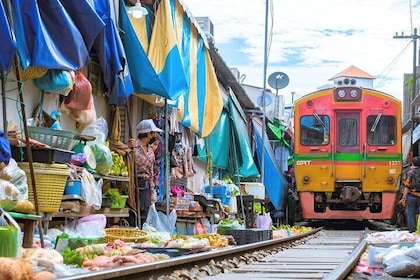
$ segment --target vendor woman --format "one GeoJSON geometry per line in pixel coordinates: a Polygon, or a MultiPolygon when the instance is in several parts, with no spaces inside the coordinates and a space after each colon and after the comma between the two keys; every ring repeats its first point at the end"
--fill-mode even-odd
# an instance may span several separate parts
{"type": "Polygon", "coordinates": [[[135,149],[136,169],[136,173],[138,181],[139,194],[140,198],[140,215],[142,226],[146,219],[150,205],[155,202],[156,196],[156,178],[154,169],[155,161],[155,155],[149,141],[156,136],[163,131],[157,127],[152,119],[141,120],[137,126],[137,131],[138,135],[137,139],[130,139],[128,146],[135,149]]]}

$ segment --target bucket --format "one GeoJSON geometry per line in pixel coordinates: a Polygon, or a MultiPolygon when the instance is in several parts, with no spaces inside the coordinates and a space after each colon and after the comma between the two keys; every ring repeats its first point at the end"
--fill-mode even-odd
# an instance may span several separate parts
{"type": "Polygon", "coordinates": [[[65,183],[64,195],[81,195],[81,180],[67,180],[66,185],[65,183]]]}

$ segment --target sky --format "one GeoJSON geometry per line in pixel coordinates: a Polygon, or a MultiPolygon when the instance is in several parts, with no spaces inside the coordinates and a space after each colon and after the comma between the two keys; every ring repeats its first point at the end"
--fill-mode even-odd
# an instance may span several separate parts
{"type": "MultiPolygon", "coordinates": [[[[220,55],[229,67],[238,69],[243,84],[264,88],[264,79],[266,88],[276,92],[267,82],[270,75],[277,72],[283,72],[289,77],[289,84],[277,92],[283,95],[286,103],[291,103],[293,95],[294,100],[307,94],[326,84],[332,84],[329,79],[352,65],[376,77],[373,83],[374,88],[392,95],[402,100],[404,73],[413,73],[414,48],[413,39],[396,39],[395,35],[412,36],[415,28],[420,36],[420,0],[287,0],[182,0],[194,17],[208,17],[214,26],[214,41],[220,55]],[[266,71],[264,65],[264,52],[267,53],[266,71]]],[[[417,40],[417,50],[420,45],[420,40],[417,40]]],[[[419,58],[417,51],[417,63],[419,58]]]]}

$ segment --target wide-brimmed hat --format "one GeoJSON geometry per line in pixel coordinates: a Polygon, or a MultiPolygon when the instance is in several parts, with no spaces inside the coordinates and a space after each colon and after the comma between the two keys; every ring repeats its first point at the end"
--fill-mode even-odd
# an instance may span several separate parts
{"type": "Polygon", "coordinates": [[[141,134],[152,132],[156,132],[160,133],[164,131],[162,130],[157,127],[152,119],[147,119],[139,122],[136,128],[138,133],[143,133],[141,134]]]}

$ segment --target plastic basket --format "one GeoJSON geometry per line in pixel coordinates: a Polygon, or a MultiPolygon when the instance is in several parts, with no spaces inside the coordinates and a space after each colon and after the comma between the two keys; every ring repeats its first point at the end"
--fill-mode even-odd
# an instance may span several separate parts
{"type": "Polygon", "coordinates": [[[272,239],[272,230],[255,229],[253,228],[251,229],[227,229],[226,232],[227,235],[232,235],[239,246],[240,245],[248,244],[252,243],[264,241],[272,239]]]}
{"type": "MultiPolygon", "coordinates": [[[[33,163],[33,167],[38,201],[39,211],[42,212],[52,213],[58,211],[60,207],[67,179],[70,174],[70,170],[66,164],[53,164],[33,163]]],[[[28,199],[35,204],[32,186],[32,181],[28,162],[19,162],[18,166],[26,173],[28,186],[28,199]]]]}
{"type": "Polygon", "coordinates": [[[72,150],[76,142],[76,139],[74,139],[74,133],[70,131],[56,130],[44,127],[28,126],[27,129],[29,137],[34,140],[38,141],[51,147],[66,150],[72,150]]]}
{"type": "Polygon", "coordinates": [[[220,199],[223,204],[228,205],[230,201],[231,194],[230,192],[226,186],[212,186],[210,189],[210,186],[205,186],[204,191],[205,189],[205,193],[209,194],[212,193],[213,197],[219,199],[220,199]]]}
{"type": "Polygon", "coordinates": [[[125,242],[130,242],[141,243],[146,241],[148,237],[146,232],[145,231],[133,228],[106,228],[105,230],[105,234],[104,241],[107,243],[118,239],[125,242]]]}

